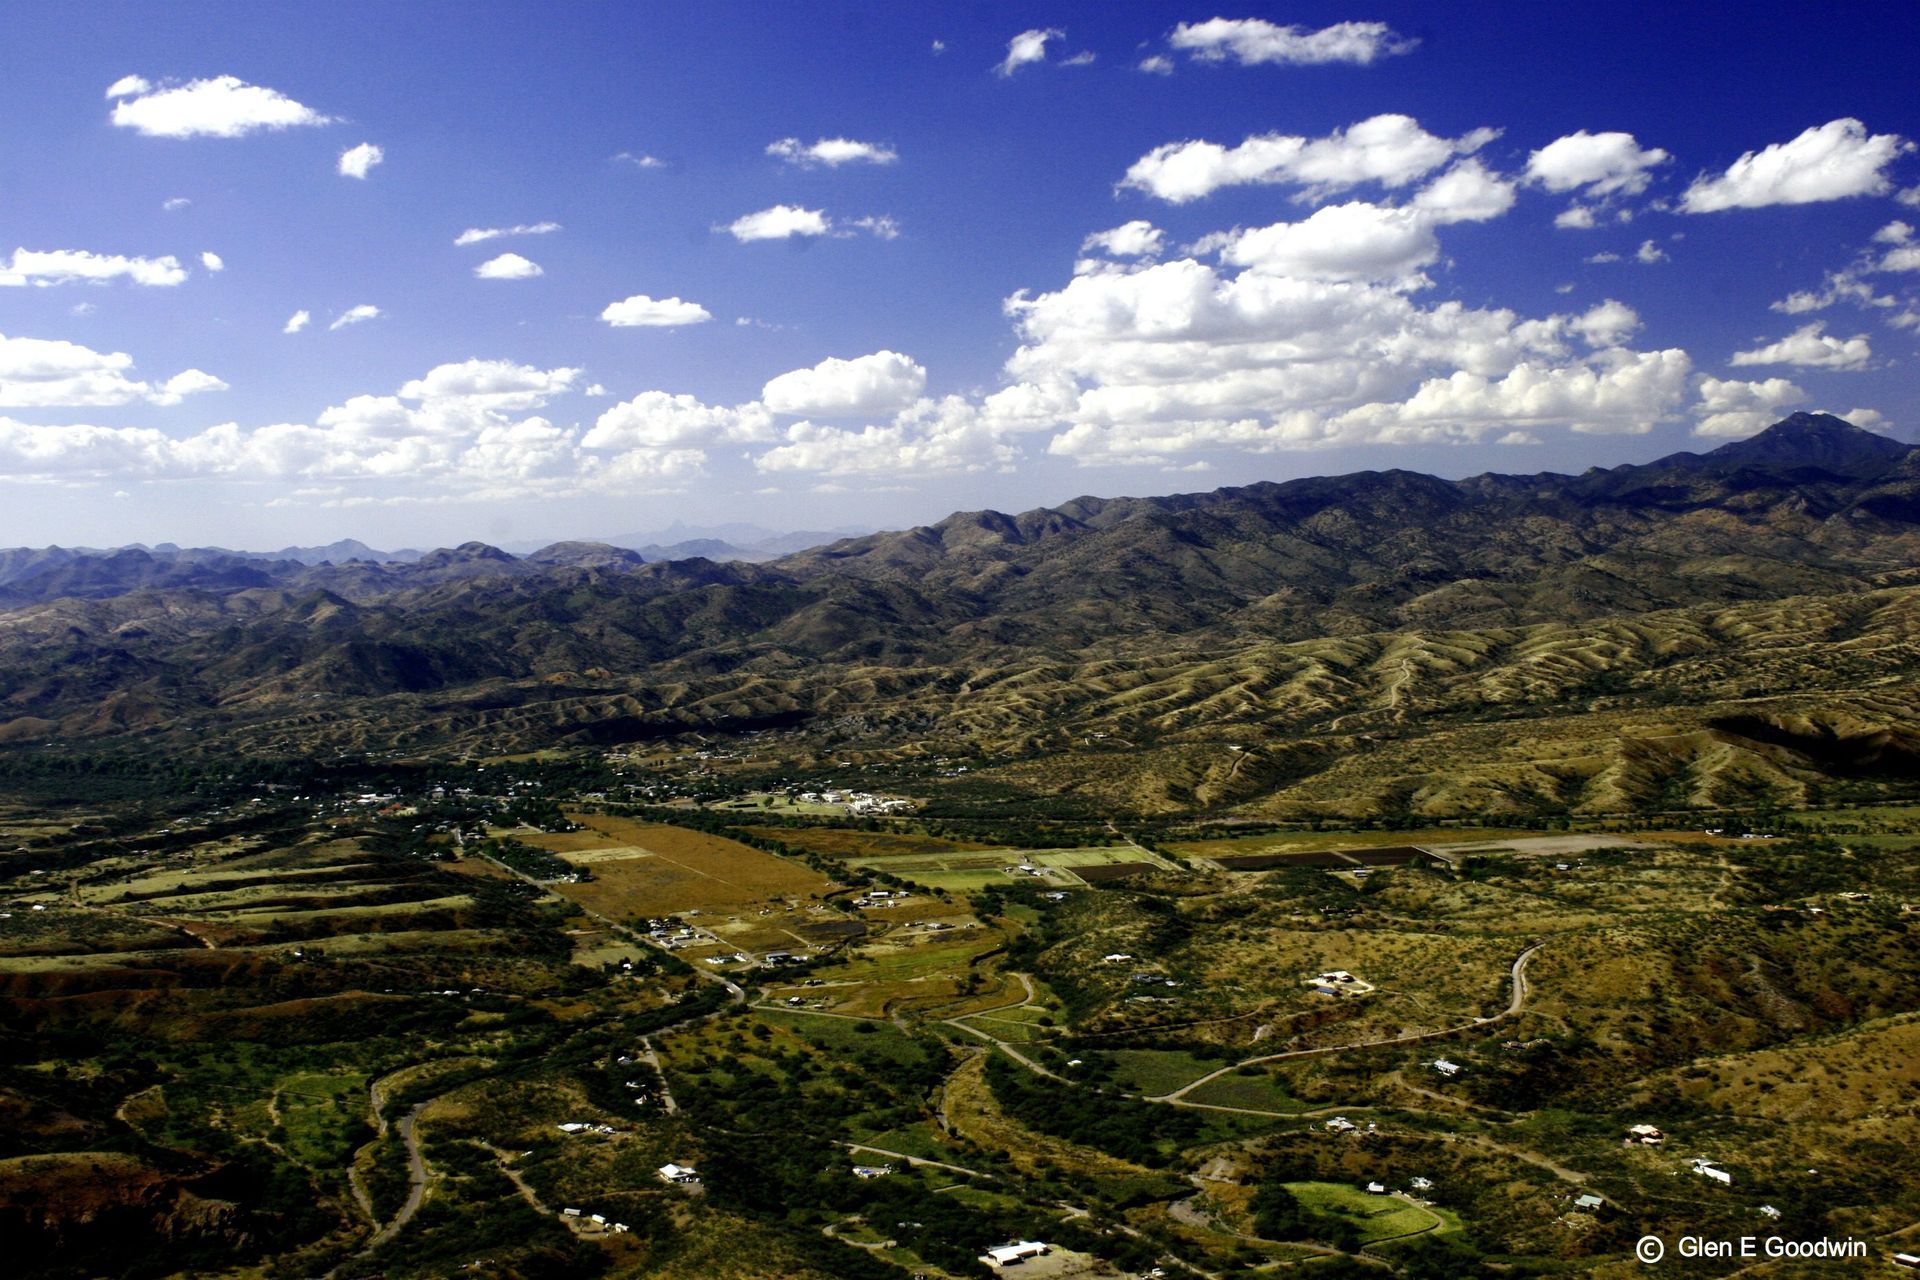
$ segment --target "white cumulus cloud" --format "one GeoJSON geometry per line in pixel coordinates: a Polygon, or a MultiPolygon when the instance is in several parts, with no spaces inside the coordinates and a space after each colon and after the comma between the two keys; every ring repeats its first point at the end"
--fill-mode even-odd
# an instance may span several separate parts
{"type": "Polygon", "coordinates": [[[1410,207],[1438,224],[1487,221],[1505,214],[1515,203],[1515,188],[1512,182],[1490,171],[1477,158],[1458,162],[1417,193],[1410,207]]]}
{"type": "Polygon", "coordinates": [[[543,221],[532,224],[521,224],[505,227],[483,228],[468,228],[455,238],[454,244],[460,247],[504,237],[549,234],[561,230],[561,224],[553,221],[543,221]]]}
{"type": "Polygon", "coordinates": [[[1580,313],[1528,318],[1506,309],[1475,309],[1457,302],[1415,303],[1448,225],[1497,214],[1511,203],[1512,183],[1464,160],[1399,207],[1356,201],[1320,208],[1304,219],[1204,236],[1189,254],[1218,253],[1218,267],[1191,256],[1150,264],[1079,271],[1067,285],[1038,295],[1017,292],[1005,305],[1022,342],[1004,372],[1028,404],[1017,430],[1054,430],[1046,452],[1085,464],[1187,465],[1216,450],[1262,452],[1348,445],[1540,440],[1546,430],[1639,433],[1673,417],[1685,403],[1693,364],[1684,350],[1633,351],[1625,346],[1640,324],[1633,309],[1611,299],[1580,313]]]}
{"type": "Polygon", "coordinates": [[[1778,341],[1732,355],[1729,362],[1735,366],[1780,364],[1847,371],[1865,368],[1872,356],[1869,338],[1863,334],[1845,340],[1824,333],[1824,322],[1815,321],[1804,326],[1778,341]]]}
{"type": "Polygon", "coordinates": [[[1787,379],[1777,377],[1758,382],[1707,377],[1701,379],[1698,389],[1698,400],[1691,411],[1698,417],[1692,434],[1708,437],[1743,437],[1752,435],[1776,422],[1785,408],[1806,401],[1807,393],[1787,379]]]}
{"type": "Polygon", "coordinates": [[[456,397],[494,410],[521,411],[541,407],[555,396],[570,390],[581,369],[564,367],[546,370],[505,360],[470,359],[463,362],[438,365],[423,377],[404,383],[397,393],[403,399],[445,401],[456,397]]]}
{"type": "Polygon", "coordinates": [[[1082,243],[1082,252],[1098,251],[1115,257],[1158,257],[1164,246],[1164,233],[1147,220],[1134,220],[1114,228],[1088,235],[1082,243]]]}
{"type": "Polygon", "coordinates": [[[128,75],[121,78],[108,87],[104,96],[109,100],[143,95],[151,92],[153,85],[143,77],[136,75],[128,75]]]}
{"type": "Polygon", "coordinates": [[[1683,195],[1679,208],[1690,213],[1818,202],[1885,193],[1892,187],[1883,170],[1896,158],[1912,150],[1914,144],[1895,134],[1871,135],[1861,120],[1844,117],[1806,130],[1792,140],[1741,155],[1721,176],[1698,178],[1683,195]]]}
{"type": "Polygon", "coordinates": [[[701,305],[675,296],[658,300],[639,293],[622,300],[608,304],[599,317],[613,327],[672,327],[706,322],[712,318],[710,312],[701,305]]]}
{"type": "Polygon", "coordinates": [[[1642,148],[1632,134],[1623,132],[1589,133],[1585,129],[1557,139],[1530,154],[1525,173],[1526,179],[1556,193],[1579,189],[1589,197],[1598,198],[1615,195],[1639,195],[1651,181],[1652,171],[1669,160],[1668,152],[1658,148],[1642,148]]]}
{"type": "Polygon", "coordinates": [[[734,407],[707,405],[693,396],[652,390],[614,406],[603,412],[581,442],[588,448],[618,450],[703,447],[711,445],[764,442],[773,438],[773,416],[758,402],[734,407]]]}
{"type": "Polygon", "coordinates": [[[769,144],[765,152],[788,163],[802,166],[823,165],[834,167],[852,163],[891,164],[898,160],[897,151],[885,144],[861,141],[843,137],[821,138],[810,144],[803,144],[798,138],[788,137],[769,144]]]}
{"type": "Polygon", "coordinates": [[[137,77],[125,77],[111,88],[125,91],[115,105],[110,116],[113,124],[148,136],[182,138],[201,136],[236,138],[258,131],[329,124],[332,119],[272,89],[250,84],[228,74],[155,90],[137,77]]]}
{"type": "Polygon", "coordinates": [[[1355,434],[1376,442],[1427,443],[1459,439],[1463,430],[1477,434],[1514,424],[1563,426],[1577,432],[1638,434],[1650,430],[1653,422],[1666,415],[1683,395],[1692,364],[1684,351],[1633,352],[1611,347],[1575,364],[1524,361],[1498,379],[1462,370],[1423,382],[1410,398],[1398,403],[1363,405],[1335,418],[1330,425],[1336,436],[1355,434]]]}
{"type": "MultiPolygon", "coordinates": [[[[228,422],[179,439],[152,429],[33,425],[0,418],[0,471],[17,476],[101,475],[307,481],[289,502],[322,497],[331,505],[416,501],[471,500],[575,492],[600,484],[685,473],[698,468],[699,455],[660,455],[609,463],[582,455],[576,432],[529,413],[570,388],[579,370],[544,370],[507,361],[471,360],[437,367],[392,395],[360,395],[320,412],[313,424],[281,423],[247,429],[228,422]],[[404,482],[410,491],[395,497],[349,493],[342,482],[404,482]]],[[[190,369],[145,397],[157,403],[223,385],[208,375],[190,369]]]]}
{"type": "Polygon", "coordinates": [[[474,274],[478,278],[496,280],[518,280],[534,278],[544,274],[543,269],[537,264],[518,254],[509,252],[501,254],[475,267],[474,274]]]}
{"type": "Polygon", "coordinates": [[[893,240],[898,238],[901,233],[898,222],[888,214],[850,219],[847,225],[867,232],[876,238],[884,240],[893,240]]]}
{"type": "Polygon", "coordinates": [[[1043,63],[1046,59],[1046,47],[1050,42],[1064,38],[1064,30],[1057,28],[1034,28],[1021,33],[1009,40],[1007,56],[995,69],[996,73],[1004,78],[1010,76],[1022,66],[1037,63],[1043,63]]]}
{"type": "Polygon", "coordinates": [[[1206,140],[1163,144],[1133,163],[1120,184],[1173,203],[1186,203],[1232,185],[1292,183],[1320,193],[1339,191],[1371,181],[1394,188],[1408,185],[1449,162],[1452,158],[1477,151],[1498,134],[1494,129],[1478,129],[1453,140],[1430,134],[1409,116],[1383,113],[1319,139],[1273,133],[1253,135],[1231,149],[1206,140]]]}
{"type": "Polygon", "coordinates": [[[379,145],[363,142],[341,152],[338,162],[339,175],[365,180],[371,169],[384,161],[384,151],[379,145]]]}
{"type": "Polygon", "coordinates": [[[1617,346],[1641,327],[1642,322],[1637,312],[1625,303],[1609,298],[1569,322],[1569,328],[1595,347],[1617,346]]]}
{"type": "Polygon", "coordinates": [[[224,260],[217,254],[210,251],[202,252],[200,256],[203,267],[211,273],[216,273],[224,270],[225,266],[224,260]]]}
{"type": "Polygon", "coordinates": [[[285,334],[295,334],[307,328],[311,321],[311,314],[308,310],[302,309],[293,313],[286,322],[281,331],[285,334]]]}
{"type": "Polygon", "coordinates": [[[0,287],[29,285],[52,286],[73,282],[104,283],[123,278],[137,285],[164,287],[179,285],[189,274],[172,255],[150,258],[100,254],[79,250],[33,251],[18,247],[8,261],[0,261],[0,287]]]}
{"type": "Polygon", "coordinates": [[[332,331],[380,317],[383,313],[378,306],[371,304],[358,304],[339,314],[329,325],[329,330],[332,331]]]}
{"type": "Polygon", "coordinates": [[[1244,66],[1263,64],[1306,65],[1337,63],[1368,65],[1380,57],[1410,52],[1419,42],[1396,35],[1384,22],[1347,21],[1316,30],[1293,26],[1282,26],[1259,18],[1235,19],[1216,18],[1203,22],[1178,25],[1168,39],[1172,47],[1189,52],[1196,60],[1211,62],[1232,61],[1244,66]]]}
{"type": "Polygon", "coordinates": [[[754,467],[766,473],[804,472],[841,477],[911,477],[1008,469],[1020,453],[981,408],[957,395],[937,399],[922,398],[899,410],[890,421],[854,429],[801,421],[788,426],[782,443],[754,458],[754,467]]]}
{"type": "Polygon", "coordinates": [[[829,358],[812,367],[788,372],[766,382],[760,400],[775,413],[820,417],[865,416],[895,412],[913,402],[925,388],[926,370],[911,358],[887,349],[853,359],[829,358]]]}
{"type": "Polygon", "coordinates": [[[739,218],[723,228],[742,243],[767,240],[823,236],[831,231],[831,222],[822,211],[781,204],[739,218]]]}
{"type": "Polygon", "coordinates": [[[227,388],[223,381],[199,370],[187,370],[158,385],[132,377],[133,358],[124,352],[102,352],[68,341],[0,335],[0,406],[45,408],[115,406],[138,402],[163,405],[178,403],[184,395],[227,388]]]}

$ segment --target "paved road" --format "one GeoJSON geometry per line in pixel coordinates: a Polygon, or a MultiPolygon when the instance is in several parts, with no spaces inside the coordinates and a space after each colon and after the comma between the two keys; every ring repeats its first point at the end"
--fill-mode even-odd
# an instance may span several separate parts
{"type": "Polygon", "coordinates": [[[371,1253],[398,1234],[417,1212],[423,1200],[429,1173],[422,1155],[416,1130],[416,1120],[425,1104],[416,1105],[394,1125],[407,1152],[409,1171],[409,1192],[406,1200],[391,1222],[373,1237],[362,1251],[363,1255],[371,1253]]]}

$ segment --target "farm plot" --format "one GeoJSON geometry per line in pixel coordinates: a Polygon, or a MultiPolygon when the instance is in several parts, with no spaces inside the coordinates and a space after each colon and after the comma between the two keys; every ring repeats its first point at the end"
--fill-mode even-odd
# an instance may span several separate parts
{"type": "Polygon", "coordinates": [[[1363,866],[1370,867],[1389,867],[1404,866],[1428,858],[1423,850],[1409,846],[1392,846],[1383,848],[1345,851],[1342,855],[1363,866]]]}
{"type": "Polygon", "coordinates": [[[1212,861],[1227,871],[1265,871],[1289,867],[1334,868],[1354,865],[1339,853],[1332,851],[1313,851],[1294,853],[1277,853],[1215,856],[1212,861]]]}
{"type": "Polygon", "coordinates": [[[1163,869],[1157,864],[1141,861],[1117,862],[1096,866],[1083,866],[1075,869],[1075,873],[1083,880],[1091,884],[1095,884],[1125,879],[1134,876],[1152,873],[1163,869]]]}
{"type": "Polygon", "coordinates": [[[830,886],[826,878],[806,867],[733,841],[680,827],[595,815],[583,830],[564,833],[516,833],[516,838],[550,851],[593,875],[591,880],[554,886],[556,890],[592,911],[618,918],[669,916],[691,912],[741,912],[766,905],[769,900],[818,895],[830,886]]]}
{"type": "Polygon", "coordinates": [[[787,845],[830,857],[850,859],[893,857],[922,857],[977,851],[990,847],[976,843],[908,832],[855,830],[827,827],[801,827],[764,826],[742,828],[751,834],[780,841],[787,845]]]}
{"type": "Polygon", "coordinates": [[[969,936],[949,941],[922,940],[911,945],[874,944],[823,973],[815,986],[794,984],[767,987],[768,1001],[777,1005],[797,996],[805,1006],[821,1011],[870,1017],[952,1003],[972,994],[993,995],[979,1002],[982,1007],[1016,1001],[1022,990],[1008,979],[982,981],[970,962],[997,944],[998,936],[969,930],[969,936]]]}
{"type": "Polygon", "coordinates": [[[849,863],[866,870],[883,871],[931,888],[962,891],[1011,882],[1028,882],[1050,887],[1069,887],[1170,868],[1165,864],[1129,846],[1037,850],[1001,848],[923,856],[863,856],[848,859],[849,863]]]}
{"type": "Polygon", "coordinates": [[[1448,1228],[1452,1225],[1438,1213],[1396,1197],[1372,1194],[1339,1184],[1317,1182],[1285,1183],[1304,1208],[1345,1219],[1356,1227],[1362,1245],[1448,1228]]]}
{"type": "Polygon", "coordinates": [[[1537,832],[1498,828],[1463,828],[1457,827],[1407,831],[1361,831],[1276,833],[1171,842],[1166,847],[1182,856],[1217,860],[1251,855],[1323,852],[1335,849],[1350,851],[1397,846],[1431,846],[1435,844],[1480,844],[1536,836],[1537,832]]]}
{"type": "Polygon", "coordinates": [[[1494,841],[1460,841],[1440,842],[1430,846],[1433,850],[1458,856],[1473,853],[1502,853],[1536,857],[1573,856],[1613,849],[1648,849],[1653,847],[1638,839],[1625,835],[1565,835],[1511,838],[1494,841]]]}

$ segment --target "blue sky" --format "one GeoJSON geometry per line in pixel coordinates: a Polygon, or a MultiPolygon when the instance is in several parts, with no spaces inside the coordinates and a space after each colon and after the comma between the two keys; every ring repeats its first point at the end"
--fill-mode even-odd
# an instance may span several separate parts
{"type": "Polygon", "coordinates": [[[1580,469],[1723,443],[1800,408],[1830,410],[1909,439],[1920,415],[1912,358],[1920,326],[1920,102],[1907,61],[1920,39],[1915,6],[1429,5],[832,5],[129,5],[92,7],[10,4],[0,90],[0,544],[179,542],[267,548],[354,535],[381,545],[538,541],[744,519],[775,527],[905,526],[973,506],[1018,510],[1087,493],[1154,493],[1396,465],[1443,474],[1580,469]]]}

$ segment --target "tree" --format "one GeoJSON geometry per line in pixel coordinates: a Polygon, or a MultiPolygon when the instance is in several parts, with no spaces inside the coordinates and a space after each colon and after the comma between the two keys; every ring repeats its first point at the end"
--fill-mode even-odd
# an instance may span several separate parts
{"type": "Polygon", "coordinates": [[[1257,1232],[1263,1239],[1286,1240],[1298,1238],[1302,1233],[1304,1214],[1298,1200],[1284,1184],[1277,1181],[1261,1183],[1251,1200],[1250,1207],[1257,1232]]]}

